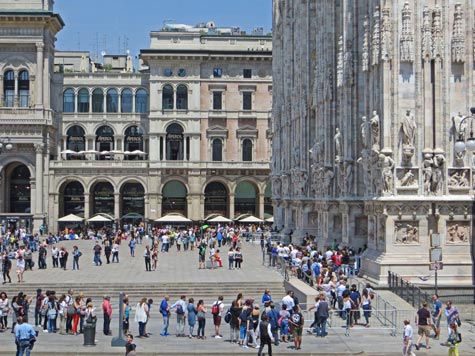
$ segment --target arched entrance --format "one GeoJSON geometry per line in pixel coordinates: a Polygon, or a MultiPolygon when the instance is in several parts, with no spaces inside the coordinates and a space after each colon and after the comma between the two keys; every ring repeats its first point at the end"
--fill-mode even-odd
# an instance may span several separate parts
{"type": "Polygon", "coordinates": [[[31,213],[31,202],[30,179],[30,172],[28,168],[24,165],[17,165],[12,171],[10,175],[9,194],[9,203],[7,209],[7,211],[14,213],[31,213]]]}
{"type": "Polygon", "coordinates": [[[142,184],[134,182],[135,183],[128,183],[124,184],[121,188],[121,209],[122,223],[132,223],[137,224],[142,221],[138,221],[138,214],[143,218],[145,211],[145,201],[144,196],[145,192],[142,184]]]}
{"type": "Polygon", "coordinates": [[[162,216],[170,213],[178,213],[187,216],[187,190],[184,184],[178,181],[171,181],[166,183],[162,191],[162,216]]]}
{"type": "Polygon", "coordinates": [[[91,217],[99,213],[105,213],[114,216],[114,189],[112,185],[108,182],[98,182],[92,189],[92,212],[91,217]]]}
{"type": "Polygon", "coordinates": [[[216,182],[211,182],[206,186],[205,191],[205,196],[204,217],[214,213],[219,215],[228,216],[228,193],[226,187],[222,183],[216,182]]]}
{"type": "Polygon", "coordinates": [[[252,183],[244,181],[238,184],[235,191],[235,216],[246,214],[257,215],[258,208],[258,204],[256,191],[256,187],[252,183]]]}
{"type": "Polygon", "coordinates": [[[84,198],[84,187],[80,182],[76,181],[68,182],[64,187],[62,199],[59,200],[62,202],[62,209],[59,210],[63,212],[59,216],[65,216],[71,214],[77,215],[78,216],[85,217],[84,212],[85,203],[84,198]]]}
{"type": "Polygon", "coordinates": [[[166,133],[167,131],[166,140],[166,160],[182,160],[184,159],[183,151],[184,153],[183,146],[184,146],[183,141],[184,138],[183,133],[183,129],[180,125],[176,124],[172,124],[167,128],[166,133]]]}

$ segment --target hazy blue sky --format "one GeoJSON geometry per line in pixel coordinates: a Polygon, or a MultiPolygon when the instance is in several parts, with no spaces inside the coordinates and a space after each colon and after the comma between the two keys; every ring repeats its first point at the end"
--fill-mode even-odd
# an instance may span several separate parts
{"type": "Polygon", "coordinates": [[[90,51],[92,56],[105,50],[108,54],[124,53],[128,47],[132,55],[138,55],[141,49],[149,48],[149,33],[153,30],[160,30],[163,26],[165,20],[173,20],[177,23],[195,25],[201,22],[214,21],[218,27],[225,27],[238,26],[249,33],[255,27],[264,27],[265,34],[271,30],[272,6],[272,0],[104,0],[56,0],[54,11],[61,15],[65,23],[65,27],[58,35],[56,46],[57,50],[85,50],[90,51]]]}

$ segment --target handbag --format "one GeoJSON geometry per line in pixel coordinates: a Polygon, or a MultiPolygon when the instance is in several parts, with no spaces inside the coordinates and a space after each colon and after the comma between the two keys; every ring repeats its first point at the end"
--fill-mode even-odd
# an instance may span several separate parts
{"type": "Polygon", "coordinates": [[[454,319],[454,320],[458,327],[460,327],[462,324],[460,318],[460,317],[458,314],[454,319]]]}
{"type": "Polygon", "coordinates": [[[206,316],[204,312],[201,309],[199,312],[198,310],[197,316],[198,320],[204,320],[206,316]]]}

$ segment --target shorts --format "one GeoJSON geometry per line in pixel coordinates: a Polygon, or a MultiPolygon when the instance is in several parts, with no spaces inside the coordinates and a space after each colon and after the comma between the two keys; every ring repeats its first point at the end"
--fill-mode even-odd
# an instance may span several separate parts
{"type": "Polygon", "coordinates": [[[418,329],[418,335],[420,336],[424,336],[424,335],[428,337],[430,336],[430,330],[431,330],[429,325],[420,325],[418,329]]]}
{"type": "Polygon", "coordinates": [[[199,255],[199,262],[203,262],[204,264],[205,260],[205,255],[199,255]]]}
{"type": "Polygon", "coordinates": [[[436,329],[440,327],[440,318],[441,320],[440,316],[437,320],[436,317],[433,316],[432,318],[433,324],[434,325],[436,329]]]}
{"type": "Polygon", "coordinates": [[[295,337],[301,337],[302,335],[303,329],[302,327],[298,327],[292,326],[291,330],[292,332],[292,336],[295,337]]]}
{"type": "Polygon", "coordinates": [[[222,317],[220,315],[214,314],[213,313],[213,318],[214,324],[215,326],[219,326],[221,325],[221,321],[222,317]]]}

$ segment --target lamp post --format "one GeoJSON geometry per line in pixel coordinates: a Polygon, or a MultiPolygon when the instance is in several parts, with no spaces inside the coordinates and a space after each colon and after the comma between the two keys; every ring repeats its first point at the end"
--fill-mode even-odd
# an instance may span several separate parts
{"type": "MultiPolygon", "coordinates": [[[[454,146],[455,152],[459,154],[466,150],[472,153],[475,151],[475,141],[473,129],[473,121],[475,118],[475,107],[471,107],[470,110],[471,115],[467,115],[460,121],[458,129],[458,138],[454,146]],[[470,120],[470,132],[469,136],[465,142],[464,132],[462,132],[462,125],[466,120],[470,120]]],[[[475,247],[473,239],[473,233],[475,226],[474,216],[475,214],[475,202],[472,203],[471,236],[470,242],[471,246],[472,270],[472,283],[475,287],[475,247]]],[[[473,288],[473,301],[475,304],[475,288],[473,288]]],[[[473,163],[473,157],[471,157],[472,161],[473,163]]]]}
{"type": "Polygon", "coordinates": [[[10,141],[10,138],[0,138],[0,155],[4,150],[7,151],[11,151],[13,147],[13,145],[10,141]]]}

